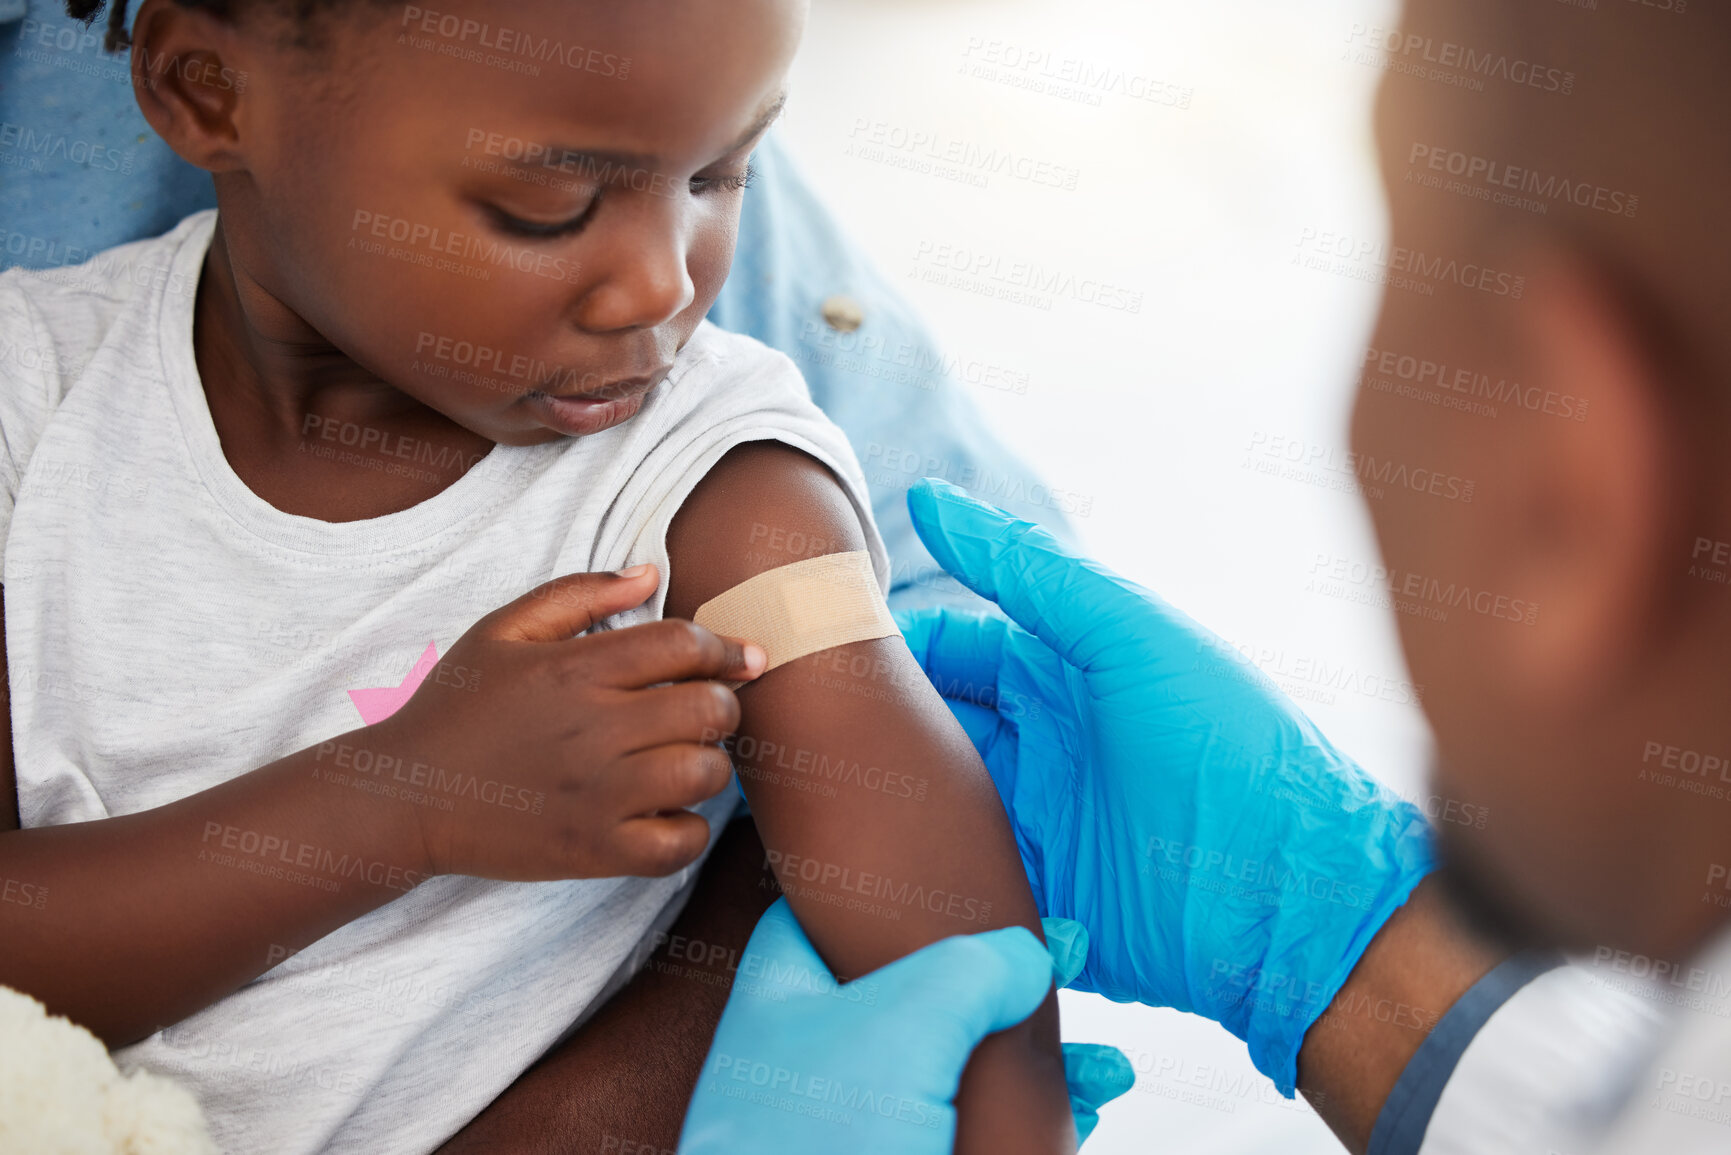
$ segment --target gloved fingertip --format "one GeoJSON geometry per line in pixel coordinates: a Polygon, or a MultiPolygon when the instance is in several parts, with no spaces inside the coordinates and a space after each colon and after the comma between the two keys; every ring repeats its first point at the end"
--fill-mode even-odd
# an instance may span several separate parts
{"type": "Polygon", "coordinates": [[[1127,1057],[1117,1048],[1106,1044],[1063,1044],[1067,1084],[1079,1145],[1087,1140],[1098,1125],[1100,1107],[1126,1093],[1134,1083],[1134,1071],[1127,1057]]]}
{"type": "Polygon", "coordinates": [[[1099,1121],[1097,1112],[1083,1108],[1078,1108],[1073,1102],[1072,1111],[1077,1134],[1077,1143],[1078,1149],[1085,1143],[1097,1127],[1099,1121]]]}
{"type": "Polygon", "coordinates": [[[972,973],[996,994],[990,1001],[993,1031],[1004,1029],[1027,1018],[1045,998],[1050,988],[1050,958],[1035,936],[1024,927],[1010,927],[962,938],[972,940],[974,949],[988,948],[984,956],[976,955],[972,973]]]}
{"type": "MultiPolygon", "coordinates": [[[[829,973],[795,916],[784,895],[770,906],[760,918],[746,946],[746,957],[774,960],[784,967],[799,966],[807,968],[803,975],[829,973]]],[[[776,985],[767,980],[760,987],[776,985]]]]}
{"type": "Polygon", "coordinates": [[[908,489],[908,500],[910,511],[915,510],[916,504],[926,512],[931,512],[939,500],[968,496],[965,490],[944,479],[935,477],[924,477],[908,489]]]}
{"type": "Polygon", "coordinates": [[[1127,1093],[1135,1083],[1134,1069],[1125,1053],[1117,1047],[1105,1044],[1069,1043],[1063,1045],[1067,1079],[1073,1097],[1081,1097],[1096,1108],[1127,1093]]]}
{"type": "Polygon", "coordinates": [[[1018,926],[974,934],[958,935],[933,943],[872,973],[869,977],[879,991],[879,1002],[898,1006],[916,1017],[922,1014],[943,1014],[960,1026],[965,1043],[964,1056],[985,1036],[1021,1023],[1038,1008],[1051,988],[1051,959],[1031,930],[1018,926]]]}
{"type": "Polygon", "coordinates": [[[948,484],[937,479],[927,478],[916,482],[907,490],[906,504],[912,521],[923,537],[925,528],[929,527],[935,516],[935,509],[940,486],[948,484]]]}
{"type": "Polygon", "coordinates": [[[1042,920],[1042,927],[1052,961],[1055,985],[1060,988],[1067,987],[1081,972],[1086,964],[1089,942],[1087,930],[1081,923],[1068,919],[1047,917],[1042,920]]]}

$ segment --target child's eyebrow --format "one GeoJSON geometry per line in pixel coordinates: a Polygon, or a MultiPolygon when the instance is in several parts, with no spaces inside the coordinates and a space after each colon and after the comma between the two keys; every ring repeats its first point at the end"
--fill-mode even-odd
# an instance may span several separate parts
{"type": "Polygon", "coordinates": [[[740,149],[764,132],[779,118],[787,105],[788,93],[783,88],[763,109],[750,127],[726,151],[730,153],[740,149]]]}
{"type": "MultiPolygon", "coordinates": [[[[531,169],[552,166],[564,168],[579,164],[590,170],[609,172],[628,169],[653,169],[659,166],[660,158],[649,154],[557,146],[531,146],[519,156],[503,158],[506,165],[516,168],[531,169]]],[[[787,93],[784,89],[769,102],[745,131],[725,151],[723,156],[738,151],[768,129],[781,115],[787,104],[787,93]]]]}

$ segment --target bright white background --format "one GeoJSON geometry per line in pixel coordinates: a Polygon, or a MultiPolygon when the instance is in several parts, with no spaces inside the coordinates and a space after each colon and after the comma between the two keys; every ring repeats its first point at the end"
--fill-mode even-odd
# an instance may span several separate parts
{"type": "MultiPolygon", "coordinates": [[[[1368,120],[1378,70],[1344,58],[1354,24],[1388,25],[1396,13],[1381,0],[816,0],[783,131],[811,180],[884,271],[896,278],[950,352],[1029,375],[1026,394],[973,388],[986,419],[1056,487],[1093,498],[1090,514],[1075,523],[1090,552],[1162,593],[1242,649],[1295,696],[1335,742],[1408,797],[1419,797],[1428,742],[1387,612],[1306,589],[1321,558],[1373,563],[1378,555],[1361,502],[1340,467],[1355,368],[1365,349],[1379,291],[1374,284],[1294,265],[1306,229],[1377,241],[1386,233],[1368,120]],[[920,244],[948,245],[1142,292],[1138,315],[1057,297],[1048,311],[920,280],[920,244]],[[850,153],[873,124],[977,150],[1005,149],[1078,172],[1073,192],[994,174],[985,189],[850,153]],[[1057,70],[1064,59],[1194,91],[1185,110],[1093,85],[1097,105],[1005,83],[1057,70]],[[1321,461],[1296,479],[1255,471],[1271,447],[1321,461]],[[1044,53],[1050,65],[1005,67],[1019,53],[1044,53]],[[996,80],[968,71],[996,54],[996,80]]],[[[1118,1044],[1138,1068],[1137,1088],[1106,1110],[1089,1152],[1332,1152],[1340,1149],[1309,1107],[1280,1099],[1225,1031],[1194,1017],[1065,994],[1065,1038],[1118,1044]]]]}

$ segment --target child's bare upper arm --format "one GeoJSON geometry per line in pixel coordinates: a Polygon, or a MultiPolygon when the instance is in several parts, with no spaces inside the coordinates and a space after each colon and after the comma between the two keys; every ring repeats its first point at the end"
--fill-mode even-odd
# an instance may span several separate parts
{"type": "MultiPolygon", "coordinates": [[[[762,838],[793,909],[820,954],[840,978],[855,978],[941,938],[1015,924],[1039,931],[1038,916],[1002,804],[972,746],[898,635],[828,649],[779,666],[738,691],[742,714],[734,755],[762,838]]],[[[857,515],[837,479],[813,459],[780,444],[761,443],[735,448],[694,490],[669,529],[670,585],[666,612],[688,618],[706,601],[761,572],[814,556],[859,550],[867,544],[857,515]]],[[[977,1049],[961,1080],[955,1150],[961,1155],[1074,1151],[1054,995],[1028,1022],[988,1039],[977,1049]]]]}
{"type": "MultiPolygon", "coordinates": [[[[862,974],[941,937],[1018,924],[1038,930],[1038,919],[1002,805],[968,740],[898,635],[822,651],[780,667],[740,690],[742,720],[734,754],[762,836],[796,912],[827,961],[841,973],[862,974]]],[[[693,492],[670,529],[668,616],[690,617],[701,604],[753,575],[811,557],[866,548],[858,516],[837,480],[817,461],[779,443],[756,443],[733,450],[693,492]]]]}

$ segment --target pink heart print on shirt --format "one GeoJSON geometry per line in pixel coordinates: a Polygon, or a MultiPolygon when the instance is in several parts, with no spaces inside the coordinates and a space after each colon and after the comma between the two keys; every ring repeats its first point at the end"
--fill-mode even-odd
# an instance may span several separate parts
{"type": "Polygon", "coordinates": [[[362,717],[364,725],[371,725],[387,719],[405,704],[437,664],[439,659],[435,643],[431,641],[405,677],[397,686],[346,691],[362,717]]]}

